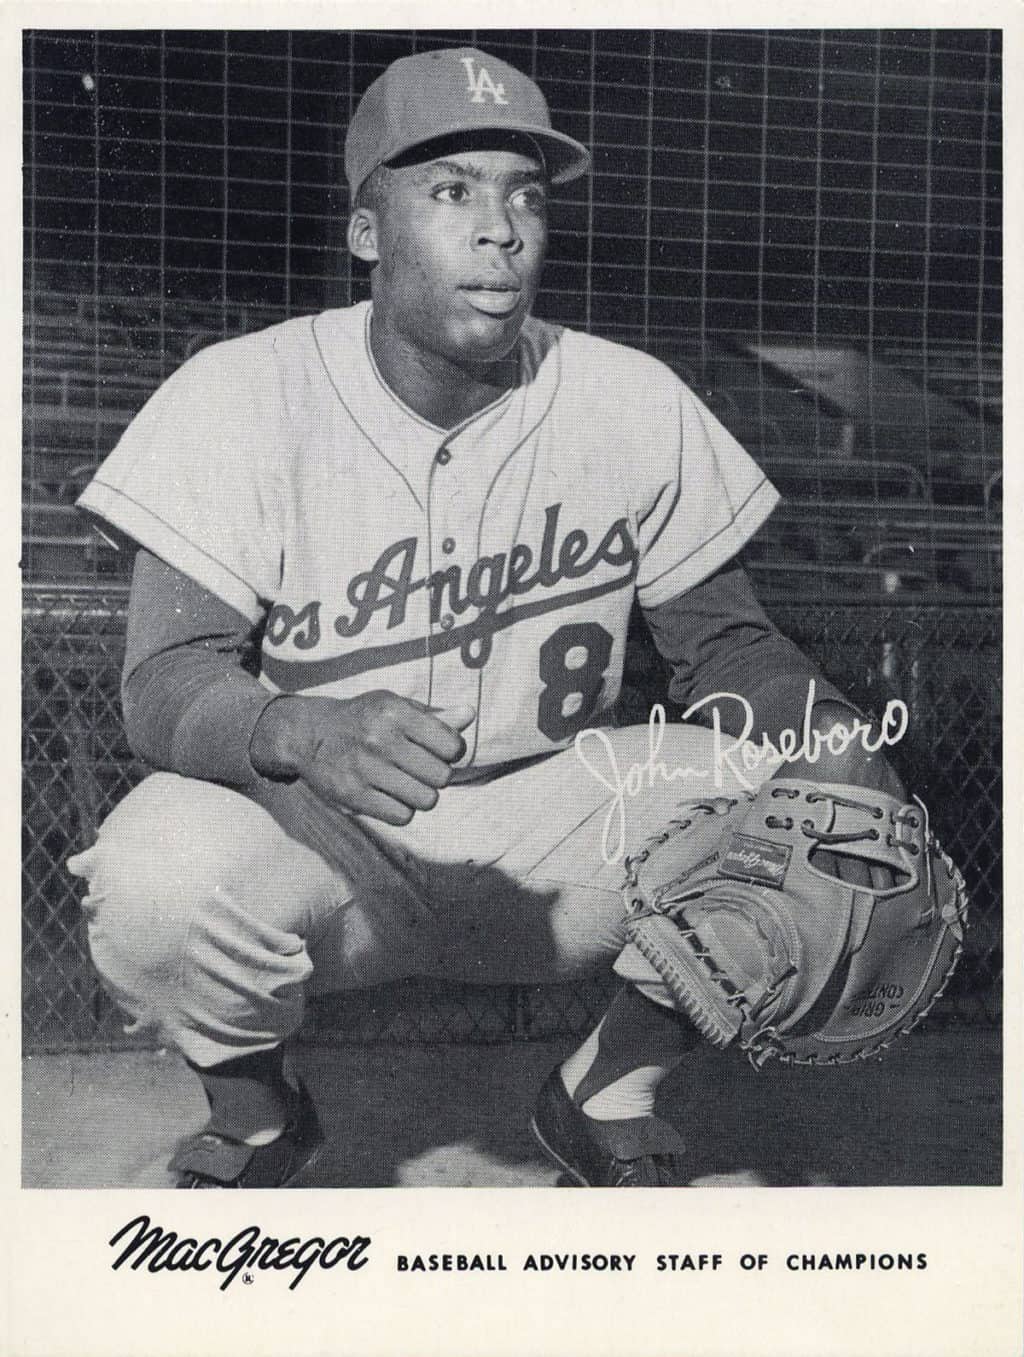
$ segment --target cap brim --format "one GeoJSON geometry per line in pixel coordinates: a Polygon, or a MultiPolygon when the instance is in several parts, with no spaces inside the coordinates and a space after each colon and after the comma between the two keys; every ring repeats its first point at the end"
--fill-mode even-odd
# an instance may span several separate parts
{"type": "Polygon", "coordinates": [[[458,138],[460,133],[477,134],[491,131],[504,134],[521,133],[535,141],[542,151],[550,183],[557,185],[570,182],[589,172],[592,159],[589,150],[571,137],[550,128],[524,122],[513,125],[496,122],[492,124],[475,122],[449,127],[421,142],[415,142],[396,148],[383,163],[388,164],[414,151],[419,146],[429,147],[433,142],[458,138]]]}
{"type": "Polygon", "coordinates": [[[580,143],[564,134],[548,129],[538,129],[528,133],[539,141],[544,151],[551,182],[557,184],[570,182],[584,175],[590,170],[592,159],[590,151],[580,143]]]}

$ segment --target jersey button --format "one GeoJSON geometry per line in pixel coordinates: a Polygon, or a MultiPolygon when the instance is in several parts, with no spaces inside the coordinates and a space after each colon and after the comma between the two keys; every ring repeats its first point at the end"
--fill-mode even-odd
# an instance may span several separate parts
{"type": "Polygon", "coordinates": [[[446,554],[451,554],[455,549],[455,540],[451,537],[446,537],[442,543],[442,551],[446,554]]]}
{"type": "Polygon", "coordinates": [[[451,460],[451,453],[446,447],[442,447],[436,454],[436,462],[442,466],[446,466],[451,460]]]}
{"type": "Polygon", "coordinates": [[[451,630],[454,625],[455,620],[452,614],[446,612],[440,619],[439,625],[442,630],[445,631],[451,630]]]}

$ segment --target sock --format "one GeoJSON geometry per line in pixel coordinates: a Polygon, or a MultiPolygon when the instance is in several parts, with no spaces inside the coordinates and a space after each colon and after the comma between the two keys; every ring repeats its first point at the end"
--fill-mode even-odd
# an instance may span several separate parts
{"type": "Polygon", "coordinates": [[[675,1011],[647,998],[629,984],[618,993],[598,1027],[561,1069],[562,1079],[571,1097],[586,1115],[597,1120],[615,1120],[653,1115],[657,1088],[669,1072],[701,1040],[697,1031],[675,1011]]]}
{"type": "Polygon", "coordinates": [[[202,1082],[210,1108],[208,1130],[253,1145],[266,1144],[277,1138],[287,1122],[289,1101],[292,1090],[285,1077],[283,1067],[284,1054],[283,1045],[269,1050],[254,1052],[205,1067],[186,1061],[202,1082]]]}
{"type": "Polygon", "coordinates": [[[256,1147],[272,1143],[279,1137],[283,1129],[283,1124],[271,1129],[252,1133],[244,1137],[244,1143],[251,1146],[256,1147]]]}

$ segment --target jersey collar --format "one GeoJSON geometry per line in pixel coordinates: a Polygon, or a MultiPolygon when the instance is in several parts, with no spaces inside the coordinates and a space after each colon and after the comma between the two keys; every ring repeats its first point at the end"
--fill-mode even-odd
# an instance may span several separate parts
{"type": "Polygon", "coordinates": [[[503,462],[525,443],[544,418],[558,390],[560,378],[559,329],[528,317],[520,337],[520,383],[454,428],[444,431],[421,417],[404,404],[386,384],[373,359],[368,340],[372,305],[366,301],[352,307],[324,312],[312,320],[314,340],[337,399],[371,445],[405,478],[418,499],[425,486],[433,457],[441,446],[463,449],[487,447],[487,461],[503,462]]]}

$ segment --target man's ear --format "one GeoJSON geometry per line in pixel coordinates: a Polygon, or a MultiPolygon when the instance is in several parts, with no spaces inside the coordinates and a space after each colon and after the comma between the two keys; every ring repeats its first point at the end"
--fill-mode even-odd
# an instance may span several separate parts
{"type": "Polygon", "coordinates": [[[368,208],[356,208],[350,217],[347,230],[347,241],[350,254],[366,263],[373,264],[379,261],[376,212],[368,208]]]}

